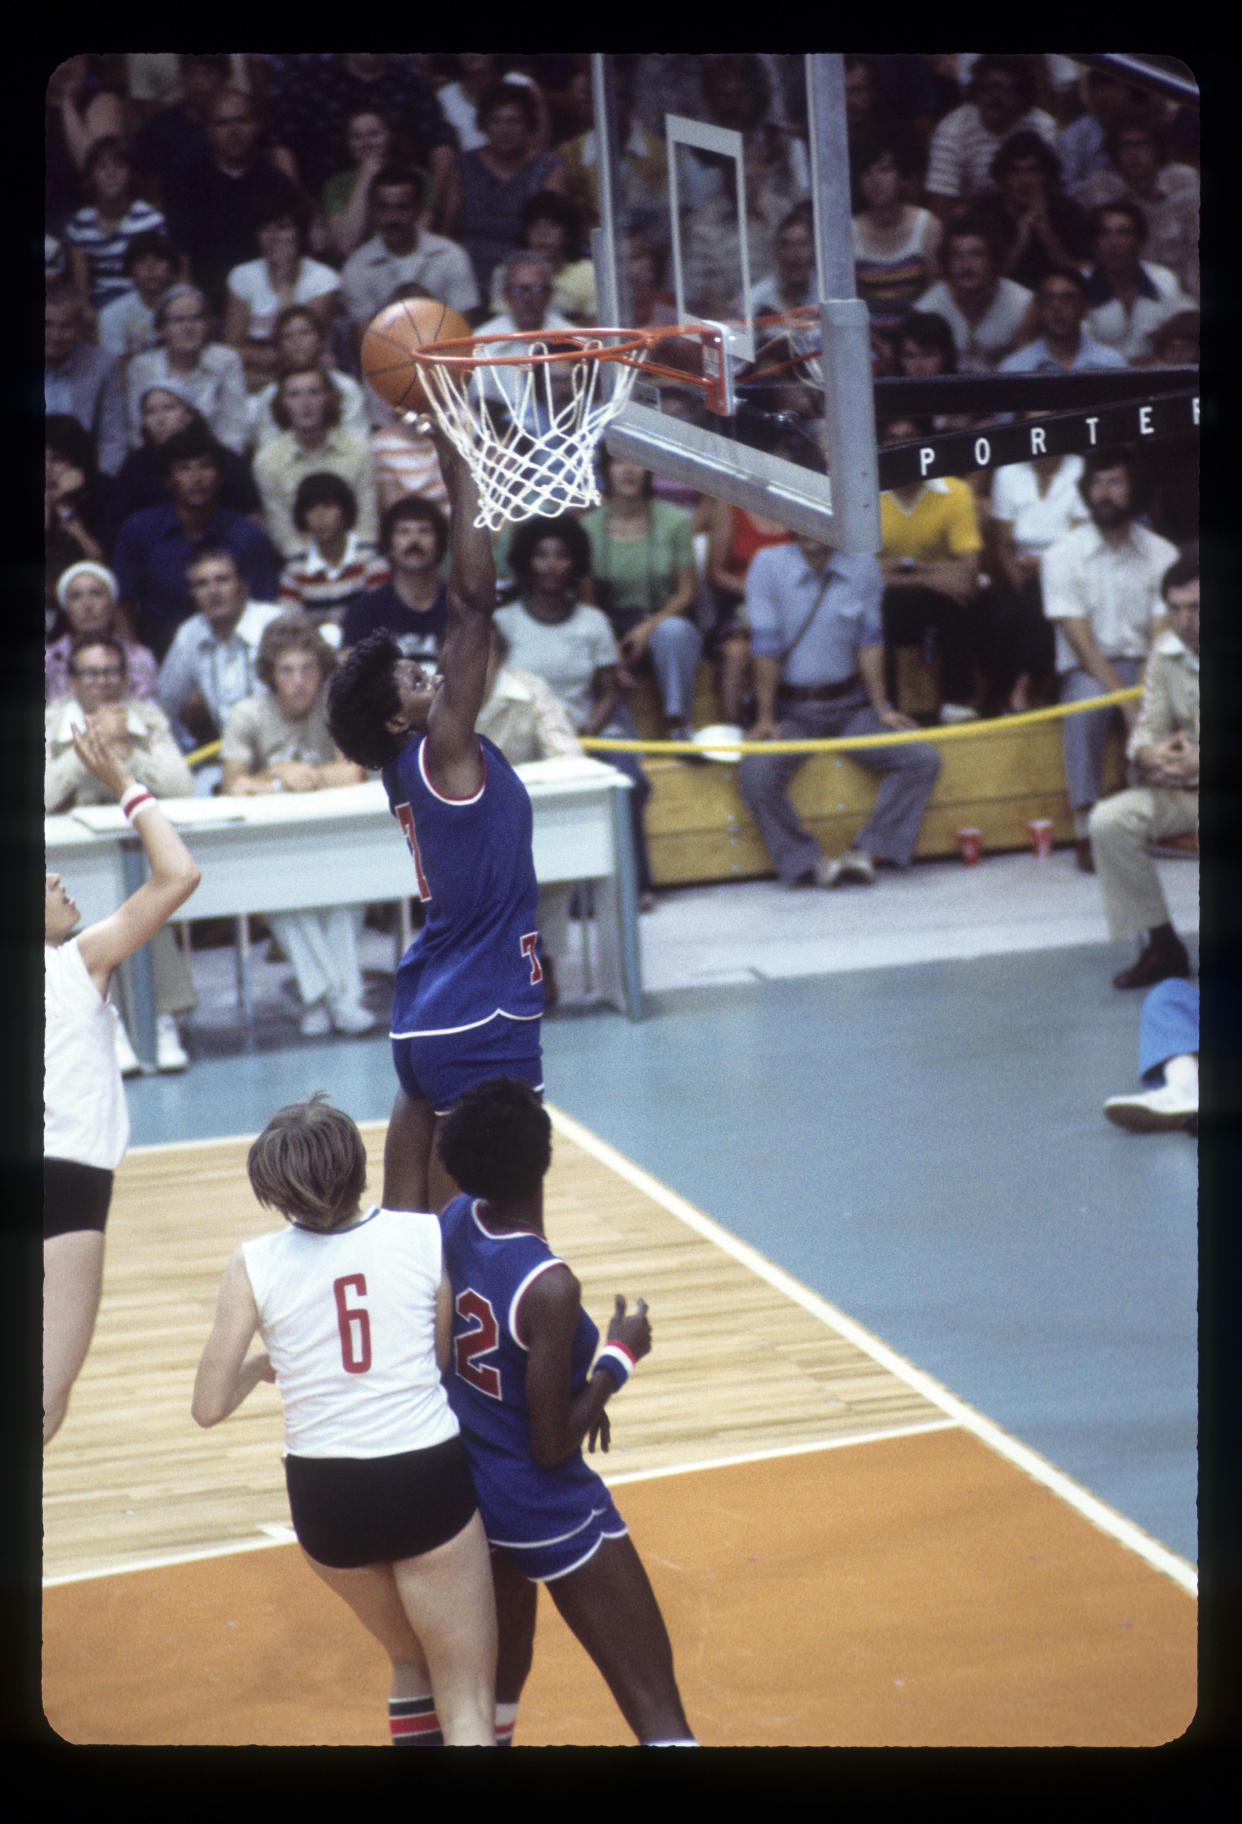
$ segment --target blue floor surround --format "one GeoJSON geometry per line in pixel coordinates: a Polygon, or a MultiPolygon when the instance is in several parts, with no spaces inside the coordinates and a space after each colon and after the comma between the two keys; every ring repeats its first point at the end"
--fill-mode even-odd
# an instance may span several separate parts
{"type": "MultiPolygon", "coordinates": [[[[1110,985],[1111,947],[1086,946],[649,995],[641,1023],[611,1012],[559,1011],[544,1023],[546,1090],[551,1101],[1177,1553],[1196,1561],[1197,1148],[1187,1134],[1128,1136],[1102,1119],[1101,1102],[1136,1085],[1140,996],[1119,996],[1110,985]]],[[[197,1058],[187,1075],[130,1083],[134,1145],[255,1132],[277,1105],[323,1087],[359,1121],[387,1117],[394,1085],[386,1040],[263,1043],[197,1058]]],[[[729,1312],[720,1312],[721,1347],[727,1347],[729,1312]]]]}

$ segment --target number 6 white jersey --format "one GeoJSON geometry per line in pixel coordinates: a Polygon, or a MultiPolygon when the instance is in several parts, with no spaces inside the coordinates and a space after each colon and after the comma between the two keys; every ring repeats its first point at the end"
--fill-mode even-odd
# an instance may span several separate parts
{"type": "Polygon", "coordinates": [[[458,1422],[448,1403],[435,1358],[435,1308],[442,1271],[441,1229],[434,1215],[373,1209],[355,1226],[328,1234],[292,1226],[243,1243],[242,1253],[283,1406],[286,1450],[295,1456],[374,1458],[430,1447],[459,1432],[458,1422]]]}

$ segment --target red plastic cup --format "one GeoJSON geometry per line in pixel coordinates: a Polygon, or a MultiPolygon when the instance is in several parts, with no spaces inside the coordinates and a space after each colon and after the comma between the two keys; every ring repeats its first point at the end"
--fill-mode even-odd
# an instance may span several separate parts
{"type": "Polygon", "coordinates": [[[1034,855],[1038,858],[1046,858],[1052,853],[1053,843],[1053,824],[1051,820],[1031,820],[1028,826],[1030,833],[1034,855]]]}
{"type": "Polygon", "coordinates": [[[981,833],[979,829],[971,827],[957,830],[957,838],[963,863],[968,866],[978,865],[981,857],[981,833]]]}

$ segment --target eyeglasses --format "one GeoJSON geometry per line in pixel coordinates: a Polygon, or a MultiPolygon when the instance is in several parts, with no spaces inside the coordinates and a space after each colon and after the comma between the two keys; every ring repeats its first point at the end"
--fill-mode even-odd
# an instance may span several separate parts
{"type": "Polygon", "coordinates": [[[119,680],[125,676],[124,670],[116,666],[103,668],[78,668],[73,675],[79,680],[91,682],[103,682],[119,680]]]}
{"type": "Polygon", "coordinates": [[[508,291],[518,295],[530,295],[539,296],[548,295],[552,288],[544,284],[534,285],[509,284],[508,291]]]}

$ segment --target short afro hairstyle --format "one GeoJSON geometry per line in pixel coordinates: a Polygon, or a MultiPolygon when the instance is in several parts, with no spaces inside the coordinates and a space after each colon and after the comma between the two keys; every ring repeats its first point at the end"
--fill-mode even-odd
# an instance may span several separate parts
{"type": "Polygon", "coordinates": [[[529,588],[532,578],[532,560],[536,546],[546,538],[556,538],[562,542],[572,562],[575,583],[579,583],[591,573],[591,548],[588,536],[576,517],[569,513],[555,518],[526,520],[516,527],[510,539],[507,554],[510,571],[522,588],[529,588]]]}
{"type": "Polygon", "coordinates": [[[385,723],[399,713],[401,705],[394,669],[403,654],[392,633],[380,629],[346,652],[327,684],[326,717],[330,733],[339,751],[347,758],[371,771],[379,771],[397,757],[406,740],[388,730],[385,723]]]}
{"type": "Polygon", "coordinates": [[[502,1203],[530,1195],[538,1189],[549,1168],[551,1157],[551,1121],[538,1093],[527,1084],[514,1078],[495,1078],[474,1086],[462,1095],[440,1125],[436,1150],[445,1169],[466,1194],[502,1203]]]}

